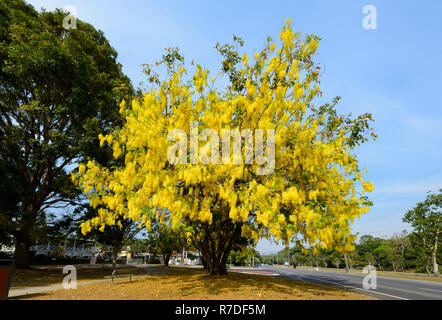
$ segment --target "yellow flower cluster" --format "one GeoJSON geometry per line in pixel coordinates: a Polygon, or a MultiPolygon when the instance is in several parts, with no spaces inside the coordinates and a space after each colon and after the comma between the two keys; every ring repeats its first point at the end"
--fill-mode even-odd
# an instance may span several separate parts
{"type": "MultiPolygon", "coordinates": [[[[335,248],[344,252],[351,249],[350,224],[354,219],[367,211],[363,198],[356,198],[355,183],[361,182],[365,192],[372,192],[373,184],[362,180],[363,175],[357,167],[357,160],[348,149],[345,136],[342,131],[327,139],[318,134],[321,129],[318,120],[311,116],[311,100],[321,93],[317,82],[305,72],[312,66],[306,62],[319,46],[316,40],[300,44],[288,21],[280,35],[282,45],[276,56],[271,56],[276,44],[271,42],[261,53],[254,53],[255,60],[249,64],[248,55],[243,56],[243,69],[239,70],[245,79],[245,92],[227,95],[207,87],[207,71],[198,65],[190,83],[183,77],[184,69],[179,70],[155,89],[145,93],[142,99],[135,99],[130,104],[122,103],[119,110],[125,118],[124,126],[108,135],[99,137],[102,146],[106,143],[112,147],[114,158],[124,157],[125,165],[119,168],[107,169],[92,161],[81,165],[73,178],[89,197],[91,206],[99,208],[99,216],[82,224],[82,233],[116,223],[117,217],[131,218],[149,226],[152,219],[166,210],[170,213],[174,226],[186,221],[212,224],[214,213],[243,224],[242,235],[255,239],[264,236],[289,241],[301,235],[304,243],[317,248],[335,248]],[[169,164],[166,152],[171,143],[166,138],[171,129],[180,129],[190,133],[190,121],[198,121],[200,130],[213,129],[219,133],[224,129],[275,129],[275,168],[272,174],[261,176],[256,173],[261,164],[228,164],[169,164]]],[[[243,143],[241,153],[245,155],[245,147],[243,143]]],[[[199,150],[206,144],[199,142],[199,150]]],[[[195,238],[201,230],[195,230],[195,238]]]]}

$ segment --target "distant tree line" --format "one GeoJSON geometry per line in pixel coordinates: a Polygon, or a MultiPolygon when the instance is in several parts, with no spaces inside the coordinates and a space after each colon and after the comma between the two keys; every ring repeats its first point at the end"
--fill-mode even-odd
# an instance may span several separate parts
{"type": "MultiPolygon", "coordinates": [[[[363,235],[355,246],[355,250],[347,254],[348,267],[351,269],[360,269],[369,264],[376,267],[379,270],[402,271],[411,271],[433,273],[431,257],[426,250],[423,249],[416,234],[404,231],[389,238],[385,238],[375,237],[371,235],[363,235]]],[[[307,255],[302,254],[300,247],[295,247],[288,250],[282,250],[276,254],[263,256],[263,262],[269,264],[276,264],[283,265],[287,260],[292,265],[331,268],[345,268],[345,259],[344,255],[332,250],[321,250],[315,257],[309,249],[307,255]]],[[[442,253],[439,248],[438,257],[438,263],[441,263],[442,253]]]]}
{"type": "Polygon", "coordinates": [[[237,248],[236,250],[232,250],[229,256],[228,263],[232,266],[249,266],[258,265],[262,263],[263,259],[258,251],[257,251],[253,248],[246,247],[244,248],[237,248]]]}
{"type": "Polygon", "coordinates": [[[276,254],[263,256],[263,263],[272,264],[284,264],[287,260],[292,265],[319,267],[344,268],[347,260],[348,268],[361,268],[370,264],[379,270],[424,272],[438,277],[438,265],[442,263],[442,241],[440,235],[442,231],[442,188],[438,194],[428,194],[425,201],[417,203],[415,207],[407,212],[403,217],[403,221],[409,223],[413,228],[410,233],[404,231],[389,238],[376,237],[372,235],[363,235],[355,245],[355,250],[344,255],[333,250],[320,250],[319,255],[313,255],[310,249],[305,256],[300,246],[280,251],[276,254]]]}

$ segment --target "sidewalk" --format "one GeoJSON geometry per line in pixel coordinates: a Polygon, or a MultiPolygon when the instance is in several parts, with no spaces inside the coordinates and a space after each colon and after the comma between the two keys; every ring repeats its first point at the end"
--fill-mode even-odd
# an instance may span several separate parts
{"type": "MultiPolygon", "coordinates": [[[[8,298],[16,298],[22,296],[37,294],[52,291],[63,289],[63,288],[62,284],[55,284],[51,285],[45,286],[30,287],[26,288],[14,289],[9,290],[8,298]]],[[[106,282],[104,281],[109,281],[109,279],[102,279],[98,280],[91,280],[77,281],[77,287],[85,286],[97,283],[106,282]]]]}

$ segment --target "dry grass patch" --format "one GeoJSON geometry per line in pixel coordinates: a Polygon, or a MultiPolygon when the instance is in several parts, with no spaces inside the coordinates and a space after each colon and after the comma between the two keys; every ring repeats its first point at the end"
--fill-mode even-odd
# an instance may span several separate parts
{"type": "Polygon", "coordinates": [[[28,299],[81,300],[109,300],[113,299],[148,300],[162,300],[167,299],[180,300],[193,299],[197,300],[220,299],[226,300],[241,299],[248,300],[261,299],[298,300],[355,299],[360,300],[373,298],[353,292],[333,287],[274,277],[234,273],[224,276],[209,276],[202,270],[188,268],[158,267],[149,267],[156,273],[136,278],[130,283],[124,279],[119,279],[113,285],[108,282],[79,287],[75,290],[59,290],[21,298],[28,299]]]}
{"type": "MultiPolygon", "coordinates": [[[[66,275],[62,272],[64,266],[33,266],[31,269],[23,270],[14,269],[11,279],[11,289],[16,289],[28,287],[46,286],[49,285],[62,283],[63,279],[66,275]]],[[[105,275],[111,275],[112,271],[112,265],[76,265],[78,281],[94,280],[103,279],[105,275]]],[[[147,270],[139,268],[134,270],[135,274],[145,274],[147,270]]],[[[133,268],[129,266],[119,266],[119,268],[133,268]]]]}

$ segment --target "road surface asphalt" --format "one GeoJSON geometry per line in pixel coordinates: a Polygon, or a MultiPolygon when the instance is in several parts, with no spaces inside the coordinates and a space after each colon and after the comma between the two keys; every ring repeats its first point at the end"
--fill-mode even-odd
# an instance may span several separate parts
{"type": "Polygon", "coordinates": [[[376,289],[364,289],[363,280],[366,275],[362,275],[347,273],[330,272],[318,270],[311,270],[288,268],[277,268],[269,266],[261,266],[254,269],[270,272],[279,273],[281,277],[304,281],[336,286],[343,287],[384,300],[442,300],[442,283],[438,283],[427,281],[403,279],[378,276],[376,278],[376,289]]]}

